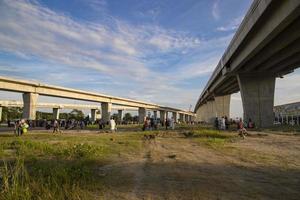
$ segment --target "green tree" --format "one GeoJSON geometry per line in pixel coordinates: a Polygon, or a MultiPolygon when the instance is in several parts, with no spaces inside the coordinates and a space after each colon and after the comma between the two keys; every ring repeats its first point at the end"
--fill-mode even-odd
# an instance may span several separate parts
{"type": "Polygon", "coordinates": [[[124,118],[123,116],[123,120],[126,122],[130,122],[133,121],[133,118],[131,114],[129,113],[125,113],[124,118]]]}
{"type": "Polygon", "coordinates": [[[84,114],[81,110],[75,109],[74,109],[70,112],[69,117],[70,119],[83,120],[84,118],[84,114]]]}
{"type": "Polygon", "coordinates": [[[2,110],[2,121],[13,120],[17,119],[21,119],[22,117],[23,110],[22,108],[8,107],[3,107],[2,110]]]}

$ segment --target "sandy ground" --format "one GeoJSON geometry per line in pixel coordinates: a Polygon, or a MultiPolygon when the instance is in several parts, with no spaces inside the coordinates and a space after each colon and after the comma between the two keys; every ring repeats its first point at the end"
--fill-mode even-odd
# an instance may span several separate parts
{"type": "Polygon", "coordinates": [[[105,176],[104,180],[106,187],[104,195],[106,199],[300,199],[300,137],[295,135],[281,135],[269,134],[266,136],[255,136],[249,137],[245,140],[238,140],[221,147],[213,148],[192,139],[188,139],[178,135],[174,136],[169,136],[156,138],[156,142],[147,142],[143,152],[135,157],[130,157],[124,160],[119,160],[111,165],[107,165],[99,168],[99,174],[105,176]]]}

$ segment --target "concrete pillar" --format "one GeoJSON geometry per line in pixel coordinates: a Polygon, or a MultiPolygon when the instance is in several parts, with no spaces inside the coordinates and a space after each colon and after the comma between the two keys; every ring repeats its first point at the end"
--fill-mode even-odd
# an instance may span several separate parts
{"type": "Polygon", "coordinates": [[[138,112],[139,123],[144,123],[144,121],[146,117],[146,109],[142,107],[139,107],[138,112]]]}
{"type": "Polygon", "coordinates": [[[215,97],[215,117],[220,117],[225,116],[223,117],[227,116],[229,119],[230,117],[230,99],[231,95],[227,95],[223,96],[219,96],[215,97]]]}
{"type": "Polygon", "coordinates": [[[175,120],[173,121],[177,123],[178,122],[177,117],[177,115],[178,117],[177,112],[172,112],[172,118],[175,120]]]}
{"type": "Polygon", "coordinates": [[[163,123],[165,123],[166,117],[166,112],[161,110],[160,113],[160,121],[163,123]]]}
{"type": "Polygon", "coordinates": [[[60,111],[59,113],[60,109],[58,108],[53,108],[53,120],[59,119],[59,115],[60,111]]]}
{"type": "Polygon", "coordinates": [[[267,127],[273,125],[274,117],[273,112],[274,100],[275,80],[275,76],[267,76],[266,74],[262,75],[258,74],[254,75],[248,75],[240,74],[237,76],[241,94],[244,112],[244,119],[247,121],[250,117],[257,127],[267,127]]]}
{"type": "Polygon", "coordinates": [[[118,114],[119,122],[122,123],[123,119],[123,110],[118,110],[118,114]]]}
{"type": "Polygon", "coordinates": [[[2,120],[2,107],[0,105],[0,123],[2,120]]]}
{"type": "Polygon", "coordinates": [[[155,120],[157,119],[157,111],[153,111],[153,115],[155,120]]]}
{"type": "Polygon", "coordinates": [[[110,120],[112,109],[112,103],[101,103],[101,112],[103,121],[106,123],[110,120]]]}
{"type": "Polygon", "coordinates": [[[208,123],[212,123],[214,120],[216,116],[215,101],[211,100],[212,101],[208,101],[206,106],[207,106],[206,118],[206,122],[208,123]]]}
{"type": "Polygon", "coordinates": [[[36,110],[37,100],[39,95],[35,93],[23,93],[23,105],[24,103],[23,111],[23,115],[22,117],[26,119],[35,120],[36,118],[36,110]]]}
{"type": "Polygon", "coordinates": [[[91,109],[91,122],[95,122],[96,120],[96,115],[97,109],[91,109]]]}

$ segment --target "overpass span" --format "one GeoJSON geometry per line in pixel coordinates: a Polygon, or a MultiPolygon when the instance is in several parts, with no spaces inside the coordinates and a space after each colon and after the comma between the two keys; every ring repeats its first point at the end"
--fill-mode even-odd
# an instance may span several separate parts
{"type": "Polygon", "coordinates": [[[41,95],[48,96],[65,98],[70,99],[81,100],[101,103],[101,109],[102,117],[104,121],[108,121],[110,118],[112,107],[112,105],[119,106],[137,108],[139,115],[139,121],[143,122],[144,118],[146,115],[146,110],[153,110],[155,118],[158,110],[163,121],[167,116],[168,112],[172,113],[174,119],[177,119],[178,114],[181,121],[191,121],[195,115],[193,112],[185,111],[180,109],[168,107],[160,105],[136,100],[106,95],[98,93],[84,91],[44,84],[36,82],[3,77],[0,76],[0,90],[8,91],[17,92],[23,93],[23,102],[24,108],[23,113],[23,117],[27,119],[35,119],[36,115],[36,108],[38,104],[38,96],[41,95]]]}
{"type": "Polygon", "coordinates": [[[229,45],[212,74],[197,102],[194,110],[197,114],[196,120],[210,122],[217,116],[229,116],[230,100],[230,94],[241,91],[244,113],[244,119],[248,120],[250,118],[260,127],[272,126],[274,117],[273,112],[275,81],[277,77],[282,77],[300,66],[300,0],[285,0],[281,1],[275,0],[254,0],[250,8],[229,45]]]}

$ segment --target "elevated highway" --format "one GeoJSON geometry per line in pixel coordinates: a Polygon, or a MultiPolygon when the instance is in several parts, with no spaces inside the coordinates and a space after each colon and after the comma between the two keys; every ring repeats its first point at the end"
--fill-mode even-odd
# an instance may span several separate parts
{"type": "Polygon", "coordinates": [[[239,91],[241,92],[245,120],[251,119],[260,127],[272,126],[274,119],[273,109],[274,99],[275,81],[277,77],[282,77],[300,66],[300,0],[254,0],[250,8],[229,45],[212,74],[209,80],[201,94],[195,106],[195,111],[197,114],[196,120],[211,122],[216,117],[225,116],[229,116],[230,104],[230,95],[239,91]]]}
{"type": "MultiPolygon", "coordinates": [[[[134,108],[138,110],[139,117],[139,121],[143,122],[144,118],[146,115],[146,110],[151,110],[154,112],[154,116],[157,117],[157,111],[161,112],[160,113],[160,117],[163,121],[167,117],[168,113],[172,113],[172,117],[175,119],[179,118],[182,121],[191,121],[195,114],[191,112],[169,107],[163,106],[156,104],[146,102],[118,97],[111,96],[102,94],[67,88],[44,84],[36,82],[3,77],[0,76],[0,90],[16,92],[23,93],[23,103],[24,107],[23,113],[23,117],[27,119],[35,119],[36,115],[36,108],[38,104],[38,99],[39,95],[57,97],[77,100],[81,100],[93,102],[101,103],[101,111],[102,117],[104,121],[108,121],[110,117],[113,106],[130,107],[134,108]]],[[[119,111],[122,116],[122,110],[119,110],[119,111]]],[[[59,108],[55,108],[58,112],[59,108]]]]}

